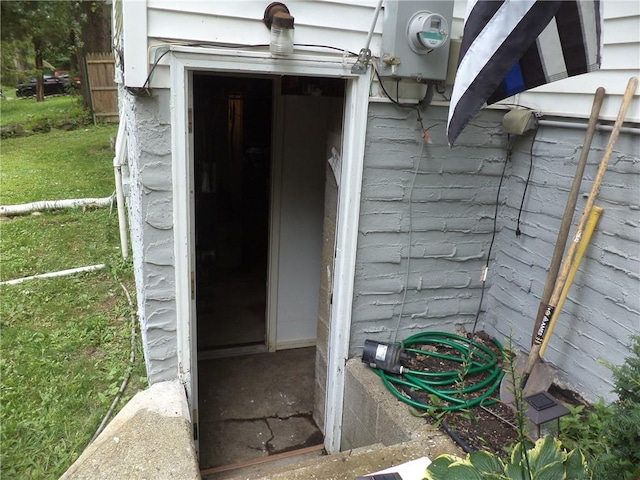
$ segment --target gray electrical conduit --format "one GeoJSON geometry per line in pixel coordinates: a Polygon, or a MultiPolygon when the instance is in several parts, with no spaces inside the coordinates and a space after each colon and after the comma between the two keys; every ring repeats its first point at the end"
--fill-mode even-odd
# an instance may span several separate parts
{"type": "Polygon", "coordinates": [[[383,0],[378,0],[374,14],[371,26],[368,33],[364,48],[361,49],[358,55],[356,62],[352,65],[351,72],[355,74],[363,74],[367,71],[371,57],[370,44],[377,21],[382,5],[383,0]]]}
{"type": "Polygon", "coordinates": [[[372,24],[368,33],[368,34],[365,46],[365,50],[369,50],[370,44],[380,11],[382,6],[383,0],[379,0],[376,6],[373,19],[372,24]]]}

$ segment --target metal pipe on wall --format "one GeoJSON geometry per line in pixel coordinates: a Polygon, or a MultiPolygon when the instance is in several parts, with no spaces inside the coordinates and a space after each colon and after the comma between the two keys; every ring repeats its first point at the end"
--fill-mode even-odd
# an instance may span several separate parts
{"type": "MultiPolygon", "coordinates": [[[[554,127],[576,129],[587,129],[587,123],[580,123],[568,121],[558,120],[548,120],[540,119],[538,122],[539,126],[554,127]]],[[[638,135],[640,135],[640,128],[630,127],[621,127],[620,132],[623,133],[628,133],[638,135]]],[[[614,126],[610,125],[597,125],[596,130],[607,132],[611,132],[614,126]]]]}
{"type": "Polygon", "coordinates": [[[123,156],[125,155],[126,141],[126,132],[124,115],[121,115],[119,125],[115,146],[115,154],[113,160],[114,174],[115,178],[116,194],[118,216],[120,240],[123,259],[128,259],[128,241],[126,223],[125,200],[123,190],[122,174],[123,156]]]}

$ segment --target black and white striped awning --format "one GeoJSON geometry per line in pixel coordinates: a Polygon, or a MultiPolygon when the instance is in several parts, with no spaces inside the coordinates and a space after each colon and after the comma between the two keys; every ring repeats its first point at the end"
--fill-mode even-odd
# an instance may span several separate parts
{"type": "Polygon", "coordinates": [[[602,38],[601,0],[469,0],[464,27],[458,68],[452,93],[447,130],[449,144],[452,145],[466,125],[485,103],[490,104],[529,89],[568,77],[578,75],[599,69],[601,62],[602,38]]]}

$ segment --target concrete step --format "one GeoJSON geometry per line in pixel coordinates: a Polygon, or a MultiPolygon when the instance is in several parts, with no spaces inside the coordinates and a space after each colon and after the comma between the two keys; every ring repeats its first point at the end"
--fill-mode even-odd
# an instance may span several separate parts
{"type": "Polygon", "coordinates": [[[439,450],[432,440],[415,440],[390,446],[377,444],[331,455],[326,455],[309,459],[299,459],[298,463],[283,465],[263,465],[260,471],[236,471],[233,476],[203,476],[203,480],[219,480],[223,478],[227,480],[353,480],[357,477],[398,465],[425,456],[431,457],[433,452],[439,450]]]}

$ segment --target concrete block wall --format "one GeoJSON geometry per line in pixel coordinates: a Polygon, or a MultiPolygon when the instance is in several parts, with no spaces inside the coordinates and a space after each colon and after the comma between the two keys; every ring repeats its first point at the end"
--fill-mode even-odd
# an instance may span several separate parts
{"type": "Polygon", "coordinates": [[[487,111],[470,126],[454,149],[449,148],[445,136],[447,108],[432,106],[423,115],[423,122],[430,132],[432,144],[423,144],[415,110],[403,109],[387,103],[370,103],[367,131],[356,271],[351,344],[351,353],[359,355],[366,338],[384,341],[401,340],[417,332],[427,330],[451,331],[474,322],[479,303],[482,271],[492,235],[496,193],[506,155],[506,138],[501,133],[502,113],[487,111]]]}
{"type": "Polygon", "coordinates": [[[341,451],[383,443],[386,446],[414,440],[428,441],[436,450],[423,453],[434,458],[440,453],[454,453],[457,449],[448,435],[421,418],[408,414],[408,406],[397,399],[384,387],[379,377],[359,359],[353,358],[347,362],[345,370],[345,390],[341,451]],[[444,451],[437,452],[444,446],[444,451]]]}
{"type": "Polygon", "coordinates": [[[177,378],[177,354],[174,256],[171,155],[170,95],[168,90],[154,89],[152,97],[134,97],[123,89],[120,92],[120,100],[127,125],[128,157],[130,175],[128,196],[129,220],[138,302],[138,312],[145,353],[148,381],[152,383],[177,378]]]}
{"type": "Polygon", "coordinates": [[[338,193],[338,187],[330,166],[327,162],[325,174],[325,197],[324,210],[325,214],[323,220],[322,257],[316,347],[315,380],[314,407],[313,417],[320,430],[324,432],[324,427],[326,388],[329,343],[329,333],[332,296],[333,274],[338,193]]]}
{"type": "MultiPolygon", "coordinates": [[[[624,132],[618,140],[595,204],[603,207],[604,211],[583,260],[550,341],[545,357],[558,368],[561,380],[593,402],[601,396],[613,401],[611,372],[601,361],[620,365],[630,353],[630,335],[640,335],[640,147],[640,136],[624,132]]],[[[491,287],[487,294],[485,329],[500,339],[509,337],[518,349],[528,351],[534,322],[564,209],[584,140],[585,130],[540,126],[532,149],[533,132],[515,139],[511,170],[504,186],[504,208],[500,214],[501,230],[496,239],[497,249],[490,275],[491,287]],[[531,150],[533,154],[533,168],[521,215],[520,238],[515,235],[518,213],[528,172],[531,150]]],[[[597,132],[594,138],[581,189],[570,235],[574,233],[609,138],[609,132],[597,132]]]]}

